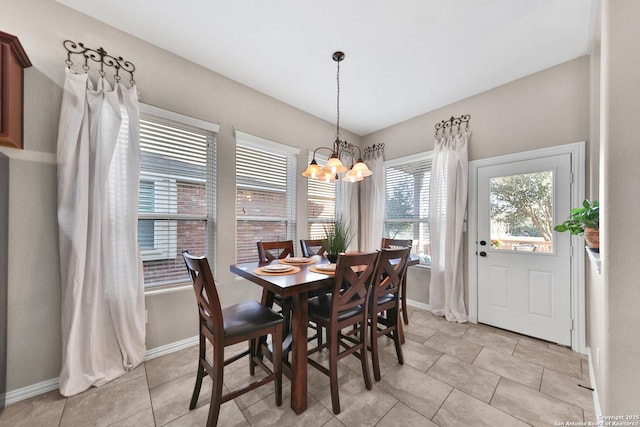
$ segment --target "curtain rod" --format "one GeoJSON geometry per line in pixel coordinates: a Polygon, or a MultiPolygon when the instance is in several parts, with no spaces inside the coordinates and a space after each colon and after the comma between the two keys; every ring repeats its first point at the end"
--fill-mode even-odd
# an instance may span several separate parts
{"type": "Polygon", "coordinates": [[[465,123],[465,130],[468,131],[469,127],[470,115],[466,114],[456,118],[452,116],[449,120],[443,120],[435,125],[435,136],[437,137],[439,131],[443,137],[448,128],[450,134],[453,126],[457,126],[457,132],[460,132],[460,128],[461,124],[465,123]]]}
{"type": "Polygon", "coordinates": [[[135,86],[134,73],[136,68],[134,64],[129,61],[125,61],[122,57],[115,57],[110,55],[101,47],[97,49],[88,48],[83,43],[79,43],[69,40],[64,40],[63,45],[67,51],[67,58],[64,63],[70,68],[74,65],[72,59],[72,55],[82,55],[84,58],[84,64],[81,66],[85,73],[89,72],[91,68],[89,64],[89,60],[101,65],[98,72],[101,77],[105,77],[107,74],[104,69],[105,67],[113,67],[115,70],[113,77],[117,83],[122,79],[119,73],[121,69],[129,73],[130,77],[130,84],[135,86]]]}

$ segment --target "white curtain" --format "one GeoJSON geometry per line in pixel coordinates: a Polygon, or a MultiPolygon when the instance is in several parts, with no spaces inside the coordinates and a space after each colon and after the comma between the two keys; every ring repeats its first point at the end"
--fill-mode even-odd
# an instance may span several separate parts
{"type": "Polygon", "coordinates": [[[431,180],[430,199],[430,235],[432,260],[429,293],[429,303],[431,311],[437,315],[444,316],[448,321],[466,322],[468,318],[464,302],[463,264],[462,245],[468,186],[468,144],[471,132],[460,132],[454,135],[445,135],[435,141],[431,180]]]}
{"type": "Polygon", "coordinates": [[[384,149],[384,144],[378,144],[365,149],[364,159],[366,164],[373,173],[370,177],[365,178],[360,184],[361,192],[361,227],[362,229],[360,250],[365,251],[373,251],[380,248],[381,239],[383,235],[384,231],[385,188],[384,183],[384,161],[383,157],[384,149]]]}
{"type": "Polygon", "coordinates": [[[339,193],[340,197],[338,214],[345,223],[349,225],[352,239],[347,250],[349,251],[353,251],[357,250],[359,236],[358,199],[357,187],[352,183],[339,180],[339,193]]]}
{"type": "Polygon", "coordinates": [[[138,103],[135,86],[130,89],[116,82],[114,89],[104,78],[99,79],[94,88],[87,74],[75,74],[67,68],[60,118],[57,151],[58,167],[58,211],[61,282],[62,367],[60,375],[60,393],[65,396],[74,395],[92,386],[99,386],[134,368],[144,360],[145,319],[142,263],[137,244],[137,219],[140,151],[139,146],[138,103]]]}

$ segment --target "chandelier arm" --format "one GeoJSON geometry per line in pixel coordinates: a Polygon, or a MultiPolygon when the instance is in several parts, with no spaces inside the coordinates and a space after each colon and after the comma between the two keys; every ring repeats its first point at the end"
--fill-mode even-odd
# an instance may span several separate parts
{"type": "Polygon", "coordinates": [[[331,151],[333,154],[334,150],[332,148],[328,147],[317,147],[313,152],[313,160],[315,160],[316,156],[316,152],[317,154],[318,150],[325,149],[331,151]]]}

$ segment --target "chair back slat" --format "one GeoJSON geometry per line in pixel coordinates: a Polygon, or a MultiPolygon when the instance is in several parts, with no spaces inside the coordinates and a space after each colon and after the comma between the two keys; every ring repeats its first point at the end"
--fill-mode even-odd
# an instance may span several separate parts
{"type": "Polygon", "coordinates": [[[406,274],[411,248],[406,247],[402,249],[381,249],[378,263],[378,267],[375,276],[375,283],[373,293],[373,300],[376,301],[378,297],[387,294],[393,294],[397,295],[401,288],[404,277],[406,274]]]}
{"type": "Polygon", "coordinates": [[[265,242],[261,241],[257,242],[259,262],[270,262],[276,259],[283,259],[289,256],[294,257],[294,247],[293,240],[288,240],[286,241],[267,241],[265,242]]]}
{"type": "Polygon", "coordinates": [[[341,254],[338,258],[332,295],[332,309],[333,315],[360,305],[366,305],[368,293],[376,268],[379,254],[375,252],[362,254],[341,254]]]}
{"type": "Polygon", "coordinates": [[[310,257],[316,255],[324,255],[326,252],[323,242],[323,240],[319,239],[301,239],[300,241],[302,253],[302,256],[306,257],[310,257]]]}
{"type": "Polygon", "coordinates": [[[385,238],[383,237],[381,241],[381,248],[385,249],[398,249],[402,247],[407,247],[412,248],[413,243],[413,239],[397,239],[385,238]]]}
{"type": "Polygon", "coordinates": [[[195,292],[197,305],[201,323],[205,322],[215,337],[217,335],[221,337],[224,335],[224,325],[220,300],[207,258],[203,256],[199,257],[193,256],[185,251],[183,257],[190,276],[192,280],[193,288],[195,292]]]}

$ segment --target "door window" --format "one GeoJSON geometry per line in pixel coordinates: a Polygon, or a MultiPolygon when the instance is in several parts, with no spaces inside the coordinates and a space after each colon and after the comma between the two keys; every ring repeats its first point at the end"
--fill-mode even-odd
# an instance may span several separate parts
{"type": "Polygon", "coordinates": [[[494,177],[490,179],[490,229],[491,249],[502,251],[522,251],[538,253],[553,253],[553,171],[549,171],[494,177]]]}

